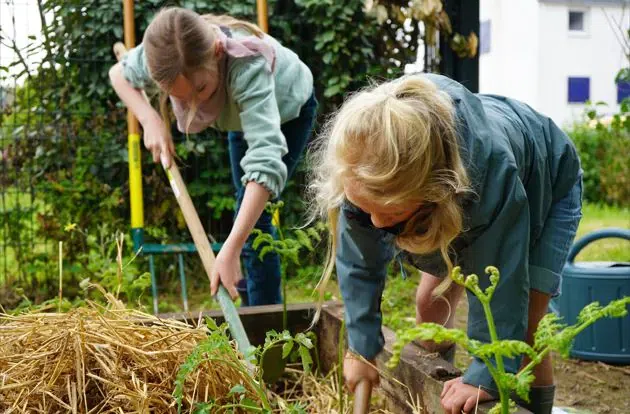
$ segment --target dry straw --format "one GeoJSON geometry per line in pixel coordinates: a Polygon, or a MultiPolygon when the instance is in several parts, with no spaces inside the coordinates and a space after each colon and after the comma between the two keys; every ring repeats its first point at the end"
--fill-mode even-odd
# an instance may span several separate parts
{"type": "MultiPolygon", "coordinates": [[[[110,305],[106,307],[91,302],[87,307],[74,309],[67,313],[27,313],[15,316],[4,314],[0,315],[0,411],[46,413],[62,412],[85,413],[123,413],[174,412],[175,408],[173,393],[177,370],[198,343],[207,337],[208,329],[202,325],[195,327],[178,321],[162,320],[154,316],[126,308],[112,295],[106,294],[110,305]]],[[[234,363],[240,364],[235,353],[215,355],[212,363],[203,363],[187,381],[183,400],[185,407],[190,407],[192,401],[222,400],[234,385],[241,384],[248,388],[253,380],[244,377],[244,373],[234,368],[234,363]]]]}
{"type": "MultiPolygon", "coordinates": [[[[122,240],[117,238],[119,287],[115,297],[96,284],[91,286],[100,290],[108,302],[106,306],[93,302],[65,313],[59,313],[62,300],[62,244],[59,245],[59,305],[55,314],[53,305],[31,312],[14,315],[0,312],[0,413],[166,413],[177,412],[176,400],[173,395],[178,371],[198,345],[211,335],[224,335],[217,331],[213,333],[199,320],[195,326],[175,320],[166,320],[126,307],[117,297],[120,290],[122,267],[122,240]]],[[[340,392],[335,368],[324,378],[290,368],[282,386],[275,385],[275,392],[267,390],[250,375],[235,347],[225,336],[221,336],[223,346],[207,347],[201,363],[187,377],[183,388],[182,407],[184,412],[194,412],[195,403],[213,401],[216,406],[233,406],[234,396],[230,391],[240,384],[240,392],[258,406],[272,404],[274,413],[286,412],[291,406],[301,406],[307,413],[350,413],[350,405],[346,393],[340,392]],[[338,398],[344,398],[342,405],[338,398]]],[[[376,406],[372,413],[387,413],[376,406]]]]}

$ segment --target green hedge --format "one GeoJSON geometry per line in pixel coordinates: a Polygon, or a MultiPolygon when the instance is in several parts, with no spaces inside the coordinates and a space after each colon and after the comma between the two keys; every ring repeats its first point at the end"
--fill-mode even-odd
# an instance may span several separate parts
{"type": "Polygon", "coordinates": [[[630,99],[626,99],[622,104],[619,112],[611,116],[604,116],[598,113],[597,107],[592,107],[588,109],[584,120],[573,125],[568,131],[579,152],[584,172],[584,199],[588,202],[630,207],[630,99]]]}
{"type": "MultiPolygon", "coordinates": [[[[41,3],[48,22],[44,27],[42,41],[33,41],[29,51],[41,51],[42,60],[27,72],[24,62],[15,61],[11,70],[22,69],[22,76],[17,84],[15,105],[0,113],[2,164],[2,191],[8,202],[0,210],[4,224],[1,246],[0,281],[6,286],[22,286],[30,297],[43,300],[56,292],[56,243],[64,240],[65,277],[67,285],[76,286],[83,277],[98,278],[102,268],[111,265],[111,236],[117,230],[127,231],[129,224],[129,200],[125,109],[109,85],[108,70],[115,62],[111,46],[122,38],[122,6],[120,2],[97,0],[50,0],[41,3]],[[93,251],[107,256],[99,264],[93,251]],[[70,223],[77,224],[74,233],[67,232],[70,223]]],[[[386,78],[398,76],[406,63],[415,61],[419,32],[417,25],[404,26],[396,20],[379,24],[363,11],[363,0],[270,0],[269,5],[270,33],[293,50],[312,68],[320,104],[320,120],[338,106],[346,93],[365,86],[369,77],[386,78]]],[[[208,231],[221,239],[229,230],[234,202],[225,138],[209,131],[189,138],[174,135],[181,168],[194,202],[208,231]]],[[[160,243],[189,241],[188,231],[162,171],[153,164],[147,152],[143,151],[143,178],[146,239],[160,243]]],[[[181,1],[142,0],[136,2],[135,15],[138,42],[154,14],[165,5],[178,5],[194,9],[201,13],[227,14],[255,21],[255,0],[181,1]]],[[[284,223],[288,225],[302,223],[302,175],[298,175],[285,191],[284,223]]],[[[172,258],[163,258],[158,267],[177,277],[172,258]]],[[[404,2],[391,1],[391,11],[400,10],[404,2]]]]}

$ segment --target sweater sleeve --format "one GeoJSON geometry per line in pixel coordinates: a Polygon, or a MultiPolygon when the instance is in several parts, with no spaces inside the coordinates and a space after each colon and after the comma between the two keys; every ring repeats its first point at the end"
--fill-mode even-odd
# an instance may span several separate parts
{"type": "Polygon", "coordinates": [[[271,194],[272,198],[278,197],[287,182],[287,168],[282,159],[288,152],[287,142],[281,130],[281,120],[275,94],[275,87],[274,76],[266,67],[266,62],[264,58],[258,56],[250,59],[239,59],[230,70],[229,87],[232,95],[240,111],[240,118],[245,140],[248,146],[246,153],[241,162],[244,173],[242,180],[244,185],[250,181],[257,182],[266,188],[271,194]]]}
{"type": "Polygon", "coordinates": [[[148,68],[143,43],[126,52],[121,61],[123,76],[135,89],[145,89],[153,83],[148,68]]]}

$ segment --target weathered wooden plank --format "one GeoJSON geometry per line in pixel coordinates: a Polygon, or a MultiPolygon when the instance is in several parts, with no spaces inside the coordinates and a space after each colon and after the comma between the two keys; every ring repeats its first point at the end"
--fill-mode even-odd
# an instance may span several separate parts
{"type": "MultiPolygon", "coordinates": [[[[249,339],[252,345],[259,345],[264,343],[266,332],[270,330],[282,331],[282,321],[283,309],[282,305],[268,305],[262,306],[243,307],[238,308],[238,312],[249,339]]],[[[306,304],[293,304],[287,305],[287,323],[289,330],[292,334],[305,331],[310,325],[315,309],[312,303],[306,304]]],[[[212,310],[199,313],[168,313],[159,315],[160,318],[167,318],[187,321],[190,323],[195,323],[201,318],[211,317],[218,323],[223,323],[224,319],[220,310],[212,310]]],[[[324,309],[332,306],[339,306],[339,302],[325,302],[324,309]]]]}
{"type": "MultiPolygon", "coordinates": [[[[443,413],[440,401],[440,395],[445,381],[461,375],[461,371],[449,363],[429,353],[415,343],[408,344],[404,349],[399,364],[394,370],[390,371],[385,365],[392,355],[392,346],[395,341],[395,332],[383,326],[385,345],[383,352],[377,357],[377,366],[382,373],[380,386],[377,392],[384,396],[389,410],[399,413],[412,413],[413,411],[408,404],[411,400],[418,402],[422,413],[431,414],[443,413]]],[[[320,358],[325,369],[337,362],[339,332],[343,315],[343,306],[331,306],[324,311],[319,331],[320,345],[320,358]]],[[[487,413],[495,402],[480,404],[476,413],[487,413]]],[[[526,414],[531,412],[520,407],[516,414],[526,414]]]]}
{"type": "MultiPolygon", "coordinates": [[[[377,366],[381,372],[381,382],[377,392],[384,396],[387,406],[391,411],[399,413],[412,413],[408,402],[413,400],[419,403],[423,414],[443,413],[440,403],[440,395],[445,381],[461,375],[460,371],[449,363],[426,351],[414,342],[404,348],[398,367],[391,371],[384,366],[392,354],[392,346],[395,340],[395,332],[384,327],[385,348],[377,359],[377,366]]],[[[325,302],[321,318],[315,328],[318,340],[319,356],[322,371],[327,372],[337,364],[339,352],[339,335],[343,318],[343,305],[338,302],[325,302]]],[[[282,328],[282,305],[263,306],[238,308],[239,314],[252,345],[263,344],[266,332],[273,329],[279,332],[282,328]]],[[[293,334],[304,331],[309,327],[315,311],[315,305],[311,303],[287,305],[288,328],[293,334]]],[[[193,314],[172,313],[159,315],[161,317],[196,322],[201,317],[212,317],[219,323],[224,322],[220,311],[216,310],[193,314]]],[[[494,403],[479,405],[478,413],[487,413],[494,403]]],[[[520,408],[517,414],[526,414],[530,411],[520,408]]]]}

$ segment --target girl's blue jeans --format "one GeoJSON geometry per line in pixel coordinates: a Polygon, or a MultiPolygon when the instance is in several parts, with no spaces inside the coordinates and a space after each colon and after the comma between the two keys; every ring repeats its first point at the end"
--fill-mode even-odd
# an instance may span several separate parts
{"type": "MultiPolygon", "coordinates": [[[[281,303],[282,299],[280,287],[281,281],[281,270],[279,257],[276,253],[266,255],[262,261],[252,246],[253,237],[250,236],[243,249],[241,258],[243,265],[247,291],[246,300],[242,300],[244,305],[264,305],[281,303]]],[[[318,103],[313,94],[303,106],[297,118],[282,124],[281,129],[286,139],[288,147],[288,153],[283,157],[283,161],[287,167],[289,180],[291,178],[304,152],[311,134],[316,115],[318,103]]],[[[233,182],[236,189],[236,213],[238,212],[244,195],[244,187],[240,181],[244,173],[240,163],[246,152],[247,146],[243,132],[237,131],[228,132],[228,145],[233,182]]],[[[265,210],[254,227],[277,238],[277,232],[272,223],[272,215],[265,210]]]]}

